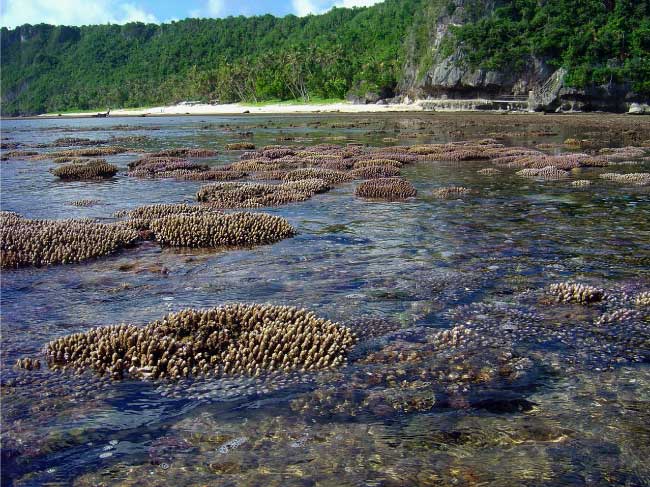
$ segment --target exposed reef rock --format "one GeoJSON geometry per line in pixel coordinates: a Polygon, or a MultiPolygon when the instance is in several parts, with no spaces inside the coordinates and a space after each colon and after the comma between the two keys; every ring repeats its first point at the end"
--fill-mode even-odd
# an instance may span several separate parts
{"type": "Polygon", "coordinates": [[[346,327],[321,318],[303,309],[281,306],[235,304],[204,310],[188,309],[168,315],[143,327],[125,324],[96,328],[84,333],[78,333],[52,341],[46,346],[46,358],[50,368],[93,370],[101,374],[109,374],[114,380],[127,376],[134,378],[170,379],[207,374],[238,374],[257,375],[265,371],[316,370],[339,366],[345,363],[347,354],[355,344],[356,338],[346,327]]]}
{"type": "Polygon", "coordinates": [[[90,220],[33,220],[25,219],[14,213],[0,212],[1,234],[0,246],[3,268],[74,263],[97,257],[108,255],[133,244],[140,238],[137,232],[121,223],[111,224],[96,223],[90,220]]]}

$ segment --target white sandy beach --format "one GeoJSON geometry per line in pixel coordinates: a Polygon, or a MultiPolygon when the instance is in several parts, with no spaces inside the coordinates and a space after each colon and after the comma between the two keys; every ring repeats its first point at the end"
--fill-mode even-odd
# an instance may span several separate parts
{"type": "MultiPolygon", "coordinates": [[[[220,115],[249,113],[254,114],[289,114],[312,113],[367,113],[422,111],[422,107],[419,103],[405,104],[388,104],[384,105],[370,104],[356,104],[344,102],[327,104],[287,104],[281,103],[256,106],[237,103],[231,104],[220,104],[216,105],[208,104],[162,106],[149,108],[127,109],[115,109],[110,112],[110,116],[158,116],[181,115],[220,115]]],[[[71,112],[60,115],[66,117],[85,117],[92,116],[93,112],[71,112]]],[[[52,117],[58,114],[50,113],[42,116],[52,117]]]]}

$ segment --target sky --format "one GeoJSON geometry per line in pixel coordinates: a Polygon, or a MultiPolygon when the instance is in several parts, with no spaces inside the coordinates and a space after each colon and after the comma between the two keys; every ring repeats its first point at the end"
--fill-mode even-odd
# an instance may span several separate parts
{"type": "Polygon", "coordinates": [[[114,23],[120,24],[134,21],[159,23],[191,17],[212,18],[242,15],[249,16],[269,13],[278,16],[290,14],[301,16],[325,12],[335,6],[340,7],[367,6],[377,3],[382,0],[186,0],[182,1],[172,0],[0,0],[0,25],[11,28],[28,23],[32,24],[45,23],[60,25],[80,25],[114,23]]]}

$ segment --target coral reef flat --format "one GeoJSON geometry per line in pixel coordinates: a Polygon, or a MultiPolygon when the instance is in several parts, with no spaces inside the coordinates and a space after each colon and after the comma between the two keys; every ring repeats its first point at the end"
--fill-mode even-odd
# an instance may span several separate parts
{"type": "Polygon", "coordinates": [[[650,477],[650,129],[650,119],[608,115],[541,115],[405,113],[322,114],[3,120],[0,161],[1,339],[3,358],[0,365],[2,485],[132,486],[136,485],[217,486],[574,486],[647,485],[650,477]]]}

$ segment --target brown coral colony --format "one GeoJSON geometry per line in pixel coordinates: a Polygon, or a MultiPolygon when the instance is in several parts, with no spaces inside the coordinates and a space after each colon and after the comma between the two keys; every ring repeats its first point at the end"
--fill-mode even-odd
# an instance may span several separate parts
{"type": "Polygon", "coordinates": [[[257,375],[267,371],[316,370],[339,366],[345,363],[347,354],[356,342],[356,338],[347,327],[325,320],[303,309],[283,306],[235,304],[206,310],[188,309],[168,315],[143,327],[123,324],[98,328],[57,339],[46,346],[46,359],[51,369],[68,368],[80,370],[93,370],[116,379],[128,376],[141,379],[152,378],[176,379],[189,376],[233,374],[257,375]]]}

